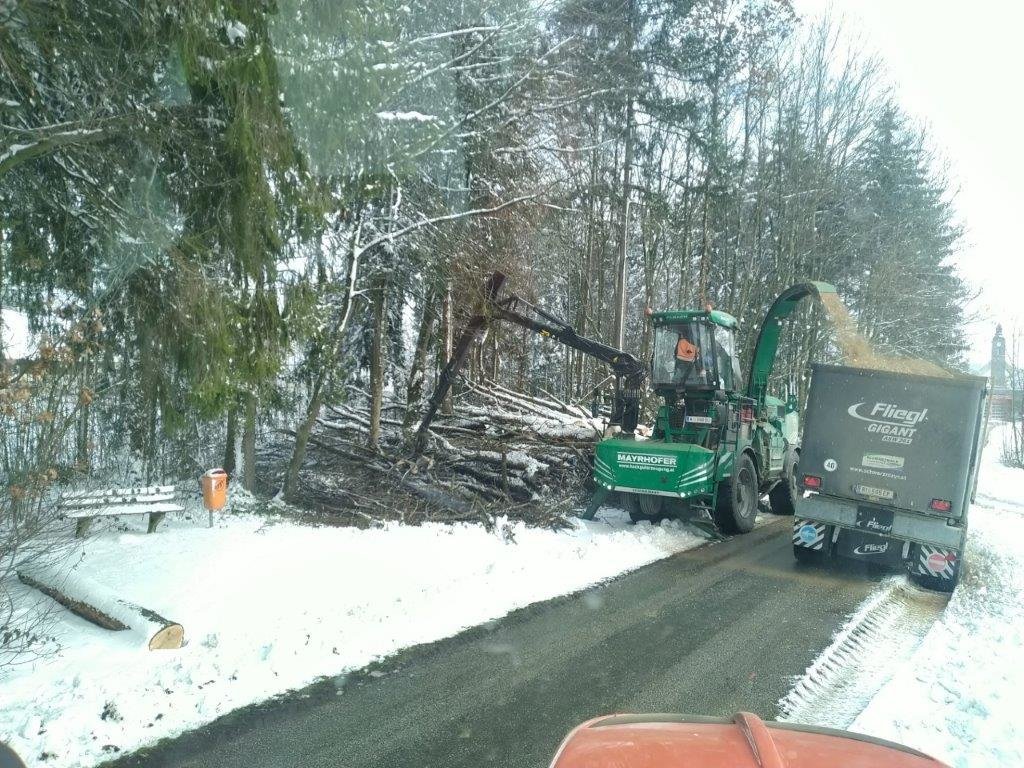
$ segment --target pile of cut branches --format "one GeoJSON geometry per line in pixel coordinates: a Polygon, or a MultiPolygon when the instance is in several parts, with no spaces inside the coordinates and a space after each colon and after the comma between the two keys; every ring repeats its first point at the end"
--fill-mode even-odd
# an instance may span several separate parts
{"type": "MultiPolygon", "coordinates": [[[[384,403],[379,451],[368,449],[369,413],[367,398],[358,392],[347,403],[328,407],[311,436],[308,461],[303,470],[300,496],[292,500],[332,521],[361,525],[388,520],[408,522],[474,520],[492,521],[501,515],[548,527],[561,526],[581,502],[585,491],[593,447],[601,432],[601,421],[590,417],[582,408],[550,398],[523,395],[487,381],[467,388],[456,400],[452,415],[438,414],[433,423],[427,449],[418,457],[411,452],[411,432],[403,426],[406,422],[404,405],[384,403]]],[[[263,461],[270,470],[288,450],[285,444],[267,449],[263,461]]]]}

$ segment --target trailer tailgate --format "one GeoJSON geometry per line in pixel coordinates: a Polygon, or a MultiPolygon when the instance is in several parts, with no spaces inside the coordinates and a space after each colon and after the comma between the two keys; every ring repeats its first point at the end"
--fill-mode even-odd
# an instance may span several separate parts
{"type": "Polygon", "coordinates": [[[903,374],[838,366],[814,365],[800,463],[800,474],[821,477],[821,494],[950,518],[959,518],[965,513],[977,460],[987,380],[980,377],[959,376],[948,378],[903,374]],[[931,509],[932,500],[949,501],[950,509],[931,509]]]}

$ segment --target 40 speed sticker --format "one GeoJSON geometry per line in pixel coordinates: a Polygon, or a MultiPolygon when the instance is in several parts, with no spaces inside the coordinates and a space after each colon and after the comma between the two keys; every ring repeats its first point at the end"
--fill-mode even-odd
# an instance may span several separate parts
{"type": "Polygon", "coordinates": [[[806,524],[800,528],[798,534],[800,539],[805,543],[809,544],[814,542],[817,537],[818,533],[815,527],[810,524],[806,524]]]}

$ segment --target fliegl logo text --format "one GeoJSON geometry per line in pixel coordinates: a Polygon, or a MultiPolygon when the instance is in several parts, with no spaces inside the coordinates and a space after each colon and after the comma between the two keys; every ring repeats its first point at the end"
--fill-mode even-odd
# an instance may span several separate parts
{"type": "Polygon", "coordinates": [[[853,549],[854,554],[863,556],[866,555],[880,555],[886,553],[889,545],[887,541],[882,543],[864,543],[853,549]]]}
{"type": "Polygon", "coordinates": [[[928,408],[914,410],[901,407],[897,404],[877,402],[869,406],[867,402],[861,402],[849,406],[848,411],[850,416],[868,423],[866,428],[868,432],[881,435],[882,442],[905,444],[911,444],[920,424],[927,419],[928,408]]]}
{"type": "Polygon", "coordinates": [[[620,467],[632,469],[651,470],[656,470],[675,469],[677,465],[677,457],[673,455],[665,455],[619,452],[617,455],[617,461],[620,467]]]}

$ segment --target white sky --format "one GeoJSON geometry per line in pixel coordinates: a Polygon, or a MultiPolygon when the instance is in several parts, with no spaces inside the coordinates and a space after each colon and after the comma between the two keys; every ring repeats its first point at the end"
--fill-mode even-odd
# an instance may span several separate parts
{"type": "Polygon", "coordinates": [[[2,329],[0,329],[0,335],[2,335],[3,349],[0,359],[4,357],[11,359],[17,359],[28,356],[31,352],[30,339],[27,316],[20,311],[4,308],[0,312],[2,319],[2,329]]]}
{"type": "Polygon", "coordinates": [[[885,62],[898,99],[911,117],[925,125],[948,165],[948,175],[957,194],[956,207],[967,232],[958,263],[961,273],[981,295],[971,308],[980,318],[971,328],[972,363],[988,362],[991,336],[996,322],[1024,328],[1024,249],[1021,225],[1024,221],[1024,123],[1024,1],[1011,0],[793,0],[798,13],[806,18],[830,12],[833,18],[841,18],[848,35],[860,35],[868,50],[876,51],[885,62]]]}

